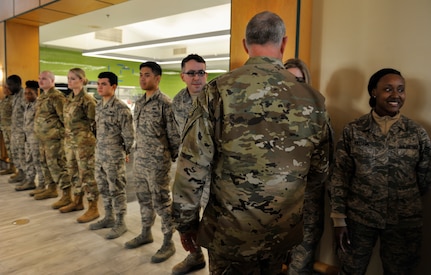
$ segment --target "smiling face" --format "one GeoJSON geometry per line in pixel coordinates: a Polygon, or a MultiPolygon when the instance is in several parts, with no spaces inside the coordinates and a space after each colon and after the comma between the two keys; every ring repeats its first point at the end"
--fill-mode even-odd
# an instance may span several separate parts
{"type": "Polygon", "coordinates": [[[375,112],[380,116],[395,116],[399,111],[403,105],[405,101],[405,83],[404,79],[400,76],[396,74],[387,74],[379,80],[375,89],[373,89],[372,94],[376,100],[375,112]]]}

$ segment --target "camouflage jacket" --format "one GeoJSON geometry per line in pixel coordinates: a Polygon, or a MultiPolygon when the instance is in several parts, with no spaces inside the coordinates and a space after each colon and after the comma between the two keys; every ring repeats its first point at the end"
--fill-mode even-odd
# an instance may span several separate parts
{"type": "Polygon", "coordinates": [[[190,111],[192,108],[193,99],[190,95],[187,88],[184,88],[173,98],[172,107],[175,117],[175,119],[178,125],[179,133],[181,135],[182,135],[184,127],[190,111]]]}
{"type": "Polygon", "coordinates": [[[66,100],[64,95],[58,90],[54,88],[52,88],[47,91],[43,91],[37,99],[36,104],[35,123],[34,127],[35,133],[39,140],[43,140],[44,141],[49,140],[60,139],[64,138],[64,127],[63,110],[63,106],[66,100]]]}
{"type": "Polygon", "coordinates": [[[75,96],[72,91],[67,97],[63,107],[64,124],[65,130],[65,141],[68,143],[78,145],[85,141],[88,145],[92,144],[95,145],[95,136],[94,134],[96,125],[95,124],[95,107],[97,102],[94,97],[88,94],[85,90],[81,90],[79,94],[75,96]]]}
{"type": "Polygon", "coordinates": [[[39,142],[35,135],[34,130],[34,124],[35,108],[36,102],[28,102],[27,104],[26,102],[26,107],[24,115],[24,129],[26,137],[26,142],[34,144],[39,142]]]}
{"type": "MultiPolygon", "coordinates": [[[[96,154],[101,150],[107,151],[108,150],[117,150],[123,151],[126,155],[130,154],[135,138],[135,134],[132,116],[130,108],[123,102],[114,96],[109,101],[104,104],[102,100],[97,103],[96,110],[97,143],[96,150],[96,154]]],[[[114,162],[118,162],[118,158],[111,160],[114,162]]],[[[117,154],[109,154],[113,156],[117,154]]]]}
{"type": "Polygon", "coordinates": [[[0,123],[1,129],[6,129],[10,130],[10,129],[12,122],[12,110],[13,112],[12,106],[12,102],[13,96],[8,95],[4,97],[2,101],[0,103],[0,123]]]}
{"type": "Polygon", "coordinates": [[[146,152],[151,152],[152,157],[157,158],[166,156],[167,151],[174,162],[178,155],[178,151],[180,143],[180,138],[177,126],[172,109],[172,103],[169,97],[159,90],[157,90],[147,102],[144,95],[135,102],[134,117],[136,132],[136,147],[140,150],[146,152]]]}
{"type": "Polygon", "coordinates": [[[16,132],[15,133],[24,135],[24,115],[26,103],[24,96],[24,92],[22,88],[19,92],[14,95],[13,94],[12,108],[12,110],[13,108],[11,120],[12,118],[11,126],[12,132],[16,132]]]}
{"type": "Polygon", "coordinates": [[[431,180],[430,166],[431,162],[431,146],[430,139],[425,129],[406,117],[401,115],[400,119],[392,125],[387,135],[383,135],[378,125],[369,113],[350,123],[344,129],[342,135],[336,146],[336,161],[330,183],[332,213],[338,216],[344,216],[367,226],[384,229],[387,224],[395,225],[420,226],[422,222],[422,206],[421,197],[429,187],[431,180]]]}
{"type": "MultiPolygon", "coordinates": [[[[321,196],[324,183],[328,173],[332,134],[322,95],[307,85],[298,84],[295,79],[283,66],[280,60],[264,57],[255,57],[248,60],[244,66],[209,82],[197,99],[184,129],[183,140],[183,148],[177,164],[177,170],[173,190],[173,217],[180,232],[199,229],[198,243],[227,258],[240,260],[254,260],[270,257],[273,251],[286,251],[302,240],[302,210],[304,198],[310,199],[321,196]],[[199,200],[207,174],[211,172],[211,184],[209,201],[199,225],[199,200]]],[[[308,207],[312,207],[311,200],[308,207]]]]}

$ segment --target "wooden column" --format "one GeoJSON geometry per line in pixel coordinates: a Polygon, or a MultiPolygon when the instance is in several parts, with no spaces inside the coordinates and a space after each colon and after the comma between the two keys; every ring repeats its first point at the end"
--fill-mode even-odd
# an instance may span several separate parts
{"type": "Polygon", "coordinates": [[[262,11],[270,11],[279,15],[283,20],[286,26],[286,34],[288,38],[288,42],[284,56],[283,61],[289,58],[298,57],[309,65],[310,57],[311,20],[312,6],[311,0],[272,0],[268,1],[256,0],[231,0],[231,34],[230,57],[230,69],[234,69],[244,64],[248,57],[243,47],[242,41],[245,35],[246,26],[249,20],[256,14],[262,11]],[[297,40],[299,41],[297,49],[297,40]]]}
{"type": "Polygon", "coordinates": [[[20,76],[23,82],[23,86],[25,85],[25,81],[30,80],[37,80],[39,73],[39,27],[35,26],[27,25],[6,21],[5,35],[6,45],[5,49],[6,55],[6,77],[13,74],[16,74],[20,76]]]}

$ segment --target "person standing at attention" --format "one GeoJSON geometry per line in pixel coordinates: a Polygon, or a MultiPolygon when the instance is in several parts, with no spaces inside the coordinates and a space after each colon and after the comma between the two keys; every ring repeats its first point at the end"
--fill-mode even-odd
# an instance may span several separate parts
{"type": "Polygon", "coordinates": [[[153,242],[151,228],[154,223],[156,213],[161,217],[162,231],[164,238],[161,248],[152,256],[151,261],[157,263],[165,261],[175,253],[175,247],[172,238],[174,227],[172,222],[171,207],[172,203],[169,184],[170,180],[169,173],[171,166],[171,162],[175,162],[178,155],[180,140],[177,126],[172,109],[172,103],[169,97],[160,91],[159,86],[163,69],[156,63],[150,61],[140,64],[140,85],[145,94],[135,102],[134,119],[136,130],[136,147],[134,165],[134,176],[136,188],[136,194],[141,210],[142,231],[137,237],[125,243],[125,248],[135,248],[145,244],[153,242]]]}
{"type": "Polygon", "coordinates": [[[68,186],[69,177],[66,170],[66,162],[64,148],[64,129],[63,108],[66,98],[59,90],[55,89],[55,75],[50,71],[42,71],[39,76],[39,86],[43,91],[36,101],[36,107],[34,126],[35,135],[39,140],[39,144],[42,170],[47,188],[39,191],[33,195],[36,200],[40,200],[58,197],[57,189],[57,185],[68,186]]]}
{"type": "Polygon", "coordinates": [[[95,113],[96,101],[94,97],[88,94],[84,87],[88,82],[84,71],[79,68],[74,68],[69,70],[68,75],[68,88],[73,91],[67,96],[63,111],[65,131],[65,152],[67,161],[66,165],[70,179],[67,185],[61,185],[60,187],[63,191],[63,197],[52,207],[63,213],[85,209],[82,200],[85,192],[88,203],[88,209],[84,214],[77,218],[78,223],[84,223],[89,222],[99,217],[98,205],[97,205],[99,194],[94,174],[95,166],[95,148],[96,144],[95,129],[95,113]],[[71,190],[72,186],[74,190],[74,201],[71,200],[71,190]]]}
{"type": "MultiPolygon", "coordinates": [[[[287,40],[284,22],[277,14],[266,11],[254,16],[247,24],[244,45],[249,57],[244,66],[211,80],[197,99],[187,123],[173,188],[173,216],[184,248],[193,253],[199,245],[208,248],[210,274],[279,274],[290,250],[303,241],[303,229],[309,221],[302,218],[303,201],[318,195],[328,175],[332,133],[323,97],[320,93],[307,85],[298,84],[294,76],[283,67],[282,59],[287,40]],[[207,174],[211,174],[210,199],[199,221],[200,199],[198,190],[204,185],[207,174]]],[[[294,273],[294,267],[288,271],[294,273]]]]}
{"type": "Polygon", "coordinates": [[[370,77],[368,85],[370,112],[346,125],[336,147],[336,160],[329,186],[331,197],[331,217],[334,223],[335,241],[337,245],[337,254],[341,263],[341,274],[365,274],[376,242],[380,239],[380,253],[384,274],[412,274],[419,261],[422,238],[423,214],[422,196],[429,190],[431,182],[431,143],[429,135],[423,127],[400,113],[406,98],[406,87],[405,80],[399,71],[391,68],[385,68],[376,72],[370,77]]]}
{"type": "Polygon", "coordinates": [[[126,182],[126,170],[125,163],[129,161],[129,156],[131,152],[134,141],[135,133],[133,125],[133,120],[131,111],[127,105],[115,96],[115,91],[118,85],[118,76],[111,72],[103,72],[98,75],[97,92],[102,98],[96,106],[96,134],[97,138],[96,149],[96,171],[95,169],[96,180],[102,198],[105,211],[105,217],[97,222],[90,225],[90,230],[98,230],[104,228],[112,228],[105,237],[108,239],[118,238],[126,232],[127,228],[124,220],[127,209],[126,182]]]}
{"type": "MultiPolygon", "coordinates": [[[[178,130],[181,136],[182,134],[190,111],[196,98],[200,93],[206,83],[208,74],[205,72],[206,68],[206,62],[202,57],[196,54],[190,54],[181,61],[181,78],[186,84],[186,88],[182,89],[173,99],[172,107],[178,126],[178,130]]],[[[194,253],[190,253],[184,260],[173,267],[172,272],[173,275],[187,274],[192,271],[204,268],[206,264],[204,256],[200,247],[198,247],[194,253]]],[[[209,181],[199,192],[204,192],[202,195],[201,207],[204,208],[207,202],[209,194],[209,181]]]]}
{"type": "Polygon", "coordinates": [[[27,178],[25,182],[22,186],[16,186],[15,190],[18,191],[36,189],[35,182],[36,174],[38,177],[38,185],[37,189],[40,190],[45,188],[45,183],[40,161],[40,157],[39,142],[34,132],[34,121],[36,100],[38,96],[39,85],[37,81],[33,81],[29,80],[31,81],[26,81],[26,85],[24,95],[27,103],[24,115],[25,147],[26,163],[26,173],[27,178]]]}
{"type": "Polygon", "coordinates": [[[4,97],[0,102],[0,126],[3,136],[3,141],[4,141],[7,154],[9,161],[9,166],[7,169],[0,171],[0,175],[5,175],[14,174],[13,176],[17,176],[15,166],[13,162],[11,150],[10,146],[12,117],[12,106],[13,96],[7,86],[6,84],[3,89],[4,97]]]}
{"type": "Polygon", "coordinates": [[[15,177],[13,176],[7,181],[10,183],[18,183],[17,187],[24,184],[26,179],[26,175],[24,171],[26,166],[25,157],[25,144],[24,121],[24,115],[26,102],[24,96],[24,90],[22,87],[22,82],[21,78],[17,75],[10,75],[6,80],[6,86],[10,91],[13,96],[12,105],[11,128],[11,145],[10,145],[12,157],[17,170],[17,174],[15,177]]]}

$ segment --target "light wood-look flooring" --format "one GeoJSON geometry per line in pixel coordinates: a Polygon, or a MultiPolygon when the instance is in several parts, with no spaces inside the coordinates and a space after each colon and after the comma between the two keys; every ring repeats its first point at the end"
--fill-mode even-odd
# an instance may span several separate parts
{"type": "MultiPolygon", "coordinates": [[[[37,201],[28,195],[29,191],[18,192],[14,190],[14,185],[7,182],[9,176],[0,176],[0,274],[104,274],[171,274],[171,268],[177,263],[183,260],[187,255],[181,245],[178,233],[173,234],[176,247],[176,254],[163,263],[155,264],[151,263],[150,258],[160,247],[163,240],[163,236],[160,229],[160,220],[158,216],[152,231],[155,242],[132,250],[124,248],[124,243],[137,235],[141,230],[139,207],[137,201],[129,201],[126,222],[129,231],[122,236],[113,240],[107,240],[103,237],[109,229],[94,231],[88,229],[89,224],[81,224],[76,222],[76,218],[81,215],[83,211],[62,214],[57,210],[53,210],[50,205],[59,199],[57,198],[37,201]],[[29,223],[20,225],[14,222],[28,219],[29,223]]],[[[207,267],[191,274],[200,275],[210,274],[207,267]]],[[[99,208],[103,218],[103,207],[99,208]]],[[[101,207],[101,199],[98,203],[101,207]]]]}

